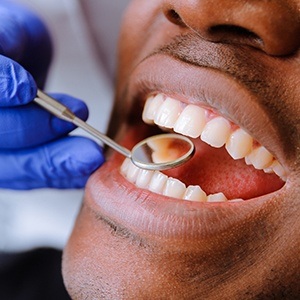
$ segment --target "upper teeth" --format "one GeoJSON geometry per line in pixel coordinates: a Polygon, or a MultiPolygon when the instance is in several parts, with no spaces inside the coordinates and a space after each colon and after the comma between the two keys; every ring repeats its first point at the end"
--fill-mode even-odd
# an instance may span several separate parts
{"type": "Polygon", "coordinates": [[[232,159],[238,159],[245,158],[246,163],[252,165],[257,169],[263,169],[266,173],[274,172],[284,180],[286,180],[286,173],[284,169],[268,150],[262,146],[247,133],[242,129],[227,120],[223,117],[218,115],[207,109],[191,104],[187,105],[177,100],[159,93],[155,96],[151,96],[147,99],[142,116],[144,122],[151,124],[155,123],[161,127],[172,129],[176,132],[194,138],[200,137],[202,141],[214,147],[218,148],[224,145],[232,159]]]}
{"type": "MultiPolygon", "coordinates": [[[[275,173],[284,180],[286,179],[286,173],[284,169],[268,150],[262,146],[241,128],[222,117],[217,115],[211,111],[192,104],[187,105],[177,100],[167,97],[162,94],[149,97],[146,102],[143,113],[143,120],[147,123],[153,123],[190,137],[195,138],[199,137],[205,142],[214,147],[220,148],[224,145],[230,155],[235,159],[245,158],[246,163],[252,165],[257,169],[262,169],[267,173],[275,173]]],[[[155,193],[167,196],[191,201],[210,202],[221,202],[228,201],[224,194],[220,192],[218,193],[207,195],[199,185],[191,185],[187,187],[184,183],[177,179],[169,177],[161,172],[141,169],[137,167],[127,158],[121,166],[121,171],[126,178],[140,188],[147,189],[155,193]]],[[[233,202],[240,201],[244,201],[241,199],[232,199],[233,202]]]]}

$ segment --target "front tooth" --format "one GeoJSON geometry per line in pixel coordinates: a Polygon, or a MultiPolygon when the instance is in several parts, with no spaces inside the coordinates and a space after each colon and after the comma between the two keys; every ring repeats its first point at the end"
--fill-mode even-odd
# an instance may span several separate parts
{"type": "Polygon", "coordinates": [[[205,142],[213,147],[219,148],[223,146],[227,140],[230,134],[231,130],[231,126],[229,122],[230,121],[228,121],[222,117],[216,117],[209,121],[205,126],[201,135],[201,139],[205,142]]]}
{"type": "Polygon", "coordinates": [[[190,185],[186,190],[186,191],[183,197],[184,200],[194,201],[201,202],[206,202],[207,200],[207,196],[205,192],[199,187],[201,186],[194,186],[190,185]]]}
{"type": "Polygon", "coordinates": [[[162,194],[167,196],[181,199],[183,196],[186,190],[186,188],[185,184],[177,179],[171,177],[167,179],[163,192],[164,193],[162,194]]]}
{"type": "Polygon", "coordinates": [[[247,164],[252,164],[256,169],[260,170],[266,168],[267,168],[271,165],[273,161],[273,157],[271,153],[264,147],[262,146],[260,146],[255,149],[248,155],[247,155],[245,159],[247,164]]]}
{"type": "Polygon", "coordinates": [[[182,110],[181,102],[177,100],[167,97],[165,101],[162,104],[154,118],[154,120],[155,124],[168,128],[173,128],[175,123],[177,120],[182,110]]]}
{"type": "Polygon", "coordinates": [[[152,171],[147,170],[143,169],[140,169],[139,173],[136,180],[136,185],[141,188],[147,188],[152,178],[154,172],[152,171]]]}
{"type": "Polygon", "coordinates": [[[140,169],[131,162],[130,161],[128,168],[128,169],[126,173],[127,174],[126,176],[130,182],[135,183],[136,180],[138,176],[139,172],[140,169]]]}
{"type": "Polygon", "coordinates": [[[128,168],[129,168],[130,160],[129,158],[126,158],[123,162],[121,166],[121,171],[124,175],[127,174],[128,168]]]}
{"type": "Polygon", "coordinates": [[[204,127],[206,123],[205,112],[205,110],[195,105],[189,105],[184,108],[184,109],[176,122],[174,127],[174,131],[182,134],[188,136],[195,138],[199,137],[202,132],[204,127]]]}
{"type": "Polygon", "coordinates": [[[226,202],[227,200],[226,196],[223,193],[219,192],[221,193],[212,194],[208,195],[207,200],[207,202],[226,202]]]}
{"type": "Polygon", "coordinates": [[[237,159],[239,159],[244,157],[251,152],[252,148],[253,140],[251,136],[242,129],[240,128],[233,132],[230,136],[227,142],[225,147],[232,158],[237,159]]]}
{"type": "Polygon", "coordinates": [[[154,123],[154,119],[159,109],[163,103],[164,101],[164,96],[161,94],[157,94],[154,98],[153,96],[149,98],[148,98],[144,107],[143,113],[142,116],[143,121],[148,124],[152,124],[154,123]]]}
{"type": "Polygon", "coordinates": [[[166,175],[157,171],[155,171],[150,181],[149,186],[149,190],[156,193],[161,194],[162,194],[163,190],[164,187],[168,178],[166,175]]]}

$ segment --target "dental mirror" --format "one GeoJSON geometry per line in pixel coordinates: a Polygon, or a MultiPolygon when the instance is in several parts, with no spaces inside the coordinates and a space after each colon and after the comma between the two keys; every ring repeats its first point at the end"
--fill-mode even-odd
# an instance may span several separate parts
{"type": "Polygon", "coordinates": [[[184,136],[177,134],[161,134],[150,137],[136,144],[131,151],[123,147],[82,120],[77,117],[65,106],[53,98],[38,89],[37,96],[34,101],[42,107],[59,118],[72,123],[99,139],[107,145],[120,153],[130,159],[137,167],[150,170],[164,170],[176,167],[188,161],[194,155],[194,145],[190,139],[184,136]]]}

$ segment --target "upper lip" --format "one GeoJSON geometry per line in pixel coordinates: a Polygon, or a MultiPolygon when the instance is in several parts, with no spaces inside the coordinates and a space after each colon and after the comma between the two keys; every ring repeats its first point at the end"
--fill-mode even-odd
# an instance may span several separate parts
{"type": "Polygon", "coordinates": [[[127,90],[127,98],[133,101],[133,107],[136,107],[137,101],[145,101],[149,94],[159,93],[163,93],[188,104],[194,104],[211,108],[226,118],[247,131],[255,139],[269,150],[288,171],[288,168],[281,137],[280,132],[270,117],[270,113],[262,104],[259,97],[250,89],[241,82],[227,73],[219,69],[206,67],[197,67],[177,59],[165,53],[154,53],[138,64],[131,74],[127,90]]]}

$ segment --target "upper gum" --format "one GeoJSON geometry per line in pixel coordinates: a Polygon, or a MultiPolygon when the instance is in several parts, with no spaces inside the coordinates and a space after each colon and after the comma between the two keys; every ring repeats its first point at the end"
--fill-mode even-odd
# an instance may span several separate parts
{"type": "MultiPolygon", "coordinates": [[[[146,98],[145,104],[146,102],[147,104],[147,100],[151,98],[154,98],[159,95],[163,96],[165,101],[168,98],[170,98],[176,101],[181,102],[179,103],[183,106],[182,112],[186,106],[190,106],[191,105],[199,107],[205,111],[205,115],[207,122],[217,117],[221,117],[227,120],[230,124],[232,129],[235,130],[240,128],[240,127],[222,115],[216,112],[211,108],[192,103],[187,103],[176,98],[163,93],[157,93],[155,94],[149,94],[146,98]]],[[[258,144],[258,142],[254,140],[255,143],[258,144]]]]}
{"type": "Polygon", "coordinates": [[[192,105],[200,107],[200,108],[205,110],[205,114],[207,121],[209,121],[214,118],[219,117],[221,117],[225,119],[230,122],[231,126],[235,129],[240,128],[240,127],[229,120],[225,117],[214,111],[213,110],[212,108],[207,108],[209,107],[202,106],[195,104],[187,103],[176,98],[172,96],[167,95],[163,93],[158,93],[154,94],[151,94],[146,97],[146,99],[145,104],[149,98],[154,98],[159,95],[163,95],[165,101],[168,98],[172,99],[176,101],[180,102],[183,108],[182,111],[187,106],[192,105]]]}

